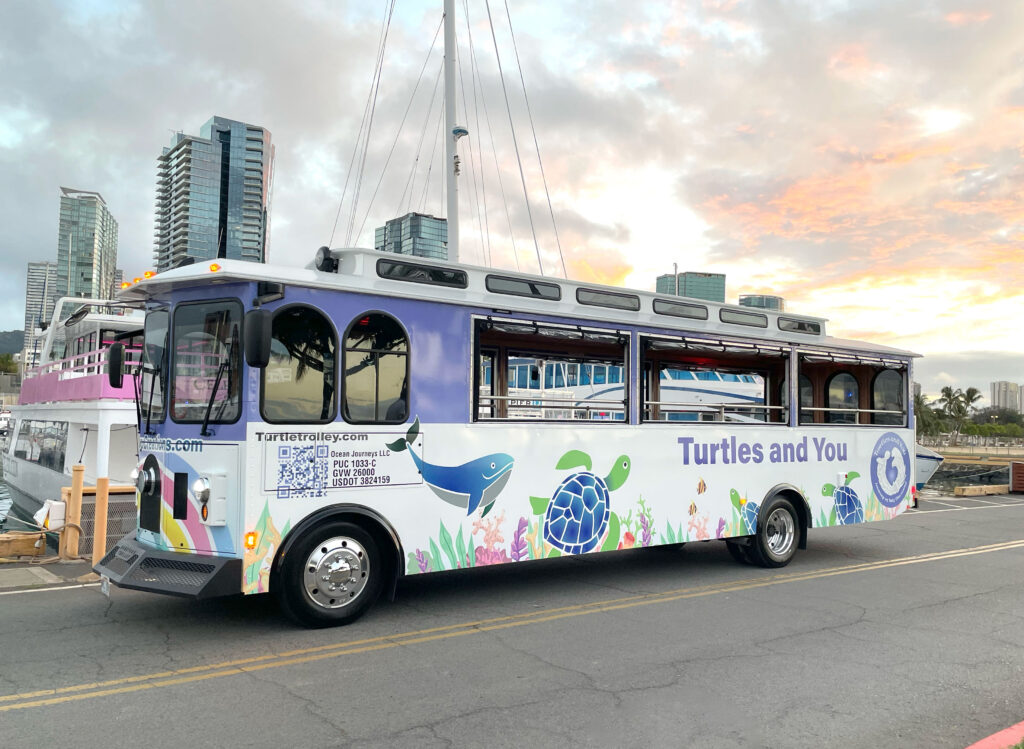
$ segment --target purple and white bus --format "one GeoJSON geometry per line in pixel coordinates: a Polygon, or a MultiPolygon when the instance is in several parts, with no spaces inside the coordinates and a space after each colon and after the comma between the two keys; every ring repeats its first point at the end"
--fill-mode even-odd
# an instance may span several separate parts
{"type": "MultiPolygon", "coordinates": [[[[195,597],[275,592],[289,616],[311,627],[351,622],[404,575],[666,544],[720,539],[737,561],[771,567],[787,565],[812,528],[889,519],[912,503],[914,432],[909,388],[913,353],[829,336],[818,318],[370,251],[322,249],[306,269],[227,261],[186,266],[138,282],[120,296],[146,310],[139,403],[138,528],[112,548],[95,570],[121,587],[195,597]]],[[[109,377],[119,378],[117,351],[113,351],[109,377]]]]}

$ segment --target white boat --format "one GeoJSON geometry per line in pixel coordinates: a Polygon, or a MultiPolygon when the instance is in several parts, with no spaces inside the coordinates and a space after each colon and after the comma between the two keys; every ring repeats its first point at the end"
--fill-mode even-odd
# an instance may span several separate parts
{"type": "Polygon", "coordinates": [[[936,452],[920,444],[916,444],[915,459],[915,466],[916,488],[919,490],[929,481],[944,461],[943,456],[936,452]]]}
{"type": "MultiPolygon", "coordinates": [[[[60,499],[61,488],[71,484],[71,467],[77,463],[85,466],[85,485],[94,485],[97,478],[108,477],[112,484],[132,484],[130,474],[137,461],[138,441],[134,372],[141,344],[134,343],[131,333],[137,330],[141,342],[142,314],[105,300],[62,298],[55,306],[37,367],[25,372],[18,405],[12,406],[8,440],[3,456],[3,475],[13,502],[13,516],[28,521],[47,499],[60,499]],[[110,386],[106,373],[106,351],[116,338],[125,342],[128,373],[119,389],[110,386]],[[65,316],[61,313],[72,305],[73,313],[65,316]]],[[[118,529],[112,528],[109,535],[116,536],[118,529]]]]}

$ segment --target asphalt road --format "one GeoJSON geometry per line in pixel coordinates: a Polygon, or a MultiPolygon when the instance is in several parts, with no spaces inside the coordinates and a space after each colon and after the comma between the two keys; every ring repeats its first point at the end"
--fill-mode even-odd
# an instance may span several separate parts
{"type": "Polygon", "coordinates": [[[263,597],[195,602],[114,589],[108,601],[93,587],[0,595],[0,747],[55,747],[411,747],[684,746],[717,747],[961,747],[1024,719],[1024,497],[990,497],[967,500],[924,500],[921,508],[891,522],[811,531],[809,548],[781,571],[736,565],[719,542],[432,575],[403,582],[396,603],[382,602],[354,626],[320,631],[298,630],[281,617],[273,600],[263,597]]]}

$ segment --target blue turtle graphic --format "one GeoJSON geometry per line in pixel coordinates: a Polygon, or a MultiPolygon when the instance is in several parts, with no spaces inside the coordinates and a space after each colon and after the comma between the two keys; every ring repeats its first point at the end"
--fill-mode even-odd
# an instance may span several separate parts
{"type": "Polygon", "coordinates": [[[536,514],[544,513],[543,532],[545,541],[560,551],[571,554],[585,553],[592,550],[599,544],[607,529],[610,515],[609,493],[623,485],[629,475],[631,464],[629,457],[623,454],[617,458],[608,476],[601,478],[592,473],[590,455],[574,450],[564,454],[557,464],[556,469],[565,469],[581,467],[586,470],[571,474],[559,484],[551,498],[531,497],[531,504],[536,514]]]}
{"type": "Polygon", "coordinates": [[[856,472],[848,472],[843,486],[837,487],[827,482],[823,487],[822,492],[823,496],[832,497],[835,503],[836,517],[838,524],[844,525],[864,522],[865,518],[864,510],[861,502],[853,488],[849,486],[850,482],[861,475],[856,472]]]}
{"type": "Polygon", "coordinates": [[[496,499],[509,480],[515,460],[509,455],[502,453],[490,454],[456,466],[441,466],[424,461],[411,447],[419,435],[419,422],[417,418],[405,437],[386,445],[393,452],[399,452],[407,449],[428,487],[442,500],[457,507],[466,508],[468,516],[480,507],[484,507],[483,516],[491,510],[496,499]]]}
{"type": "Polygon", "coordinates": [[[740,535],[755,535],[757,528],[757,521],[760,509],[759,504],[748,500],[741,497],[738,491],[730,489],[730,499],[732,504],[738,513],[745,533],[740,535]]]}

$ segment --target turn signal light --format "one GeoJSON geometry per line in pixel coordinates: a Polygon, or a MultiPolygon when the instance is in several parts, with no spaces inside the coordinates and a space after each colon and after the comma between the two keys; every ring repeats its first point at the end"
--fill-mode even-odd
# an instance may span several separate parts
{"type": "Polygon", "coordinates": [[[203,504],[200,511],[202,520],[204,521],[208,520],[209,512],[208,504],[203,504]]]}
{"type": "Polygon", "coordinates": [[[257,544],[258,534],[255,532],[249,532],[245,534],[244,541],[244,545],[246,550],[254,550],[257,544]]]}

